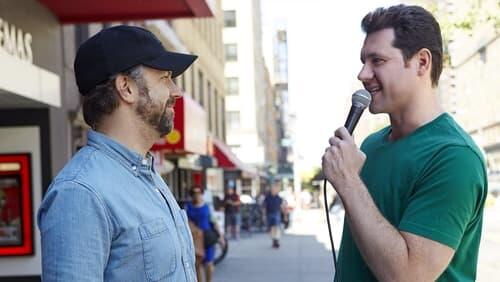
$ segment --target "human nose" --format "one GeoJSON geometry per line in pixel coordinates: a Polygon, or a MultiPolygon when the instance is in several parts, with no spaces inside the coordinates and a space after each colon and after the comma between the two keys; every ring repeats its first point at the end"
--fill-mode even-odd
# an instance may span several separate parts
{"type": "Polygon", "coordinates": [[[174,81],[171,79],[170,78],[169,85],[168,89],[169,87],[170,96],[172,96],[174,98],[178,98],[182,97],[183,93],[182,89],[176,85],[174,81]]]}
{"type": "Polygon", "coordinates": [[[372,79],[373,77],[373,72],[370,67],[366,64],[365,63],[358,74],[357,78],[362,82],[366,82],[372,79]]]}

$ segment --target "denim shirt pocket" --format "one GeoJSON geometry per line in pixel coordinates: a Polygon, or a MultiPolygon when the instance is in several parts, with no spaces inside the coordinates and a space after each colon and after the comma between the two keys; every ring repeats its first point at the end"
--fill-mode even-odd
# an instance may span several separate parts
{"type": "Polygon", "coordinates": [[[168,228],[167,224],[163,218],[158,218],[139,226],[139,231],[141,238],[143,250],[145,273],[148,281],[160,281],[175,271],[177,265],[175,241],[168,228]]]}

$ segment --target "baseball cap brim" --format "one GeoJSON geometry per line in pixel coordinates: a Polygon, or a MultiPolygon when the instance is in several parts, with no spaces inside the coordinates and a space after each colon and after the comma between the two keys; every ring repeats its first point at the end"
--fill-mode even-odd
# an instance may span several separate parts
{"type": "Polygon", "coordinates": [[[166,51],[165,50],[164,54],[152,60],[148,61],[142,62],[143,65],[159,70],[172,71],[172,77],[176,77],[182,74],[199,56],[194,55],[178,53],[166,51]]]}

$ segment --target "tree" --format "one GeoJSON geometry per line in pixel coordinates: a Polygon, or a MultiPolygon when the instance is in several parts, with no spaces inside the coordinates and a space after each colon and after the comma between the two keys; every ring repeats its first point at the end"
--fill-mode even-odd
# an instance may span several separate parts
{"type": "Polygon", "coordinates": [[[500,34],[500,1],[496,0],[478,0],[474,1],[466,0],[445,1],[413,0],[412,3],[422,6],[432,13],[437,19],[440,24],[443,38],[444,58],[444,62],[445,66],[450,66],[450,54],[448,46],[453,39],[456,33],[465,33],[471,35],[481,26],[492,26],[496,34],[500,34]]]}

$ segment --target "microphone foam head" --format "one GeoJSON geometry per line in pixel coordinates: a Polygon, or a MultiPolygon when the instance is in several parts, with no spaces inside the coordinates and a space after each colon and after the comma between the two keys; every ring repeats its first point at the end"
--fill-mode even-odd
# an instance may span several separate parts
{"type": "Polygon", "coordinates": [[[368,91],[364,89],[359,89],[361,90],[357,90],[352,96],[352,104],[355,105],[362,106],[363,109],[369,106],[369,105],[371,101],[371,95],[368,91]]]}

